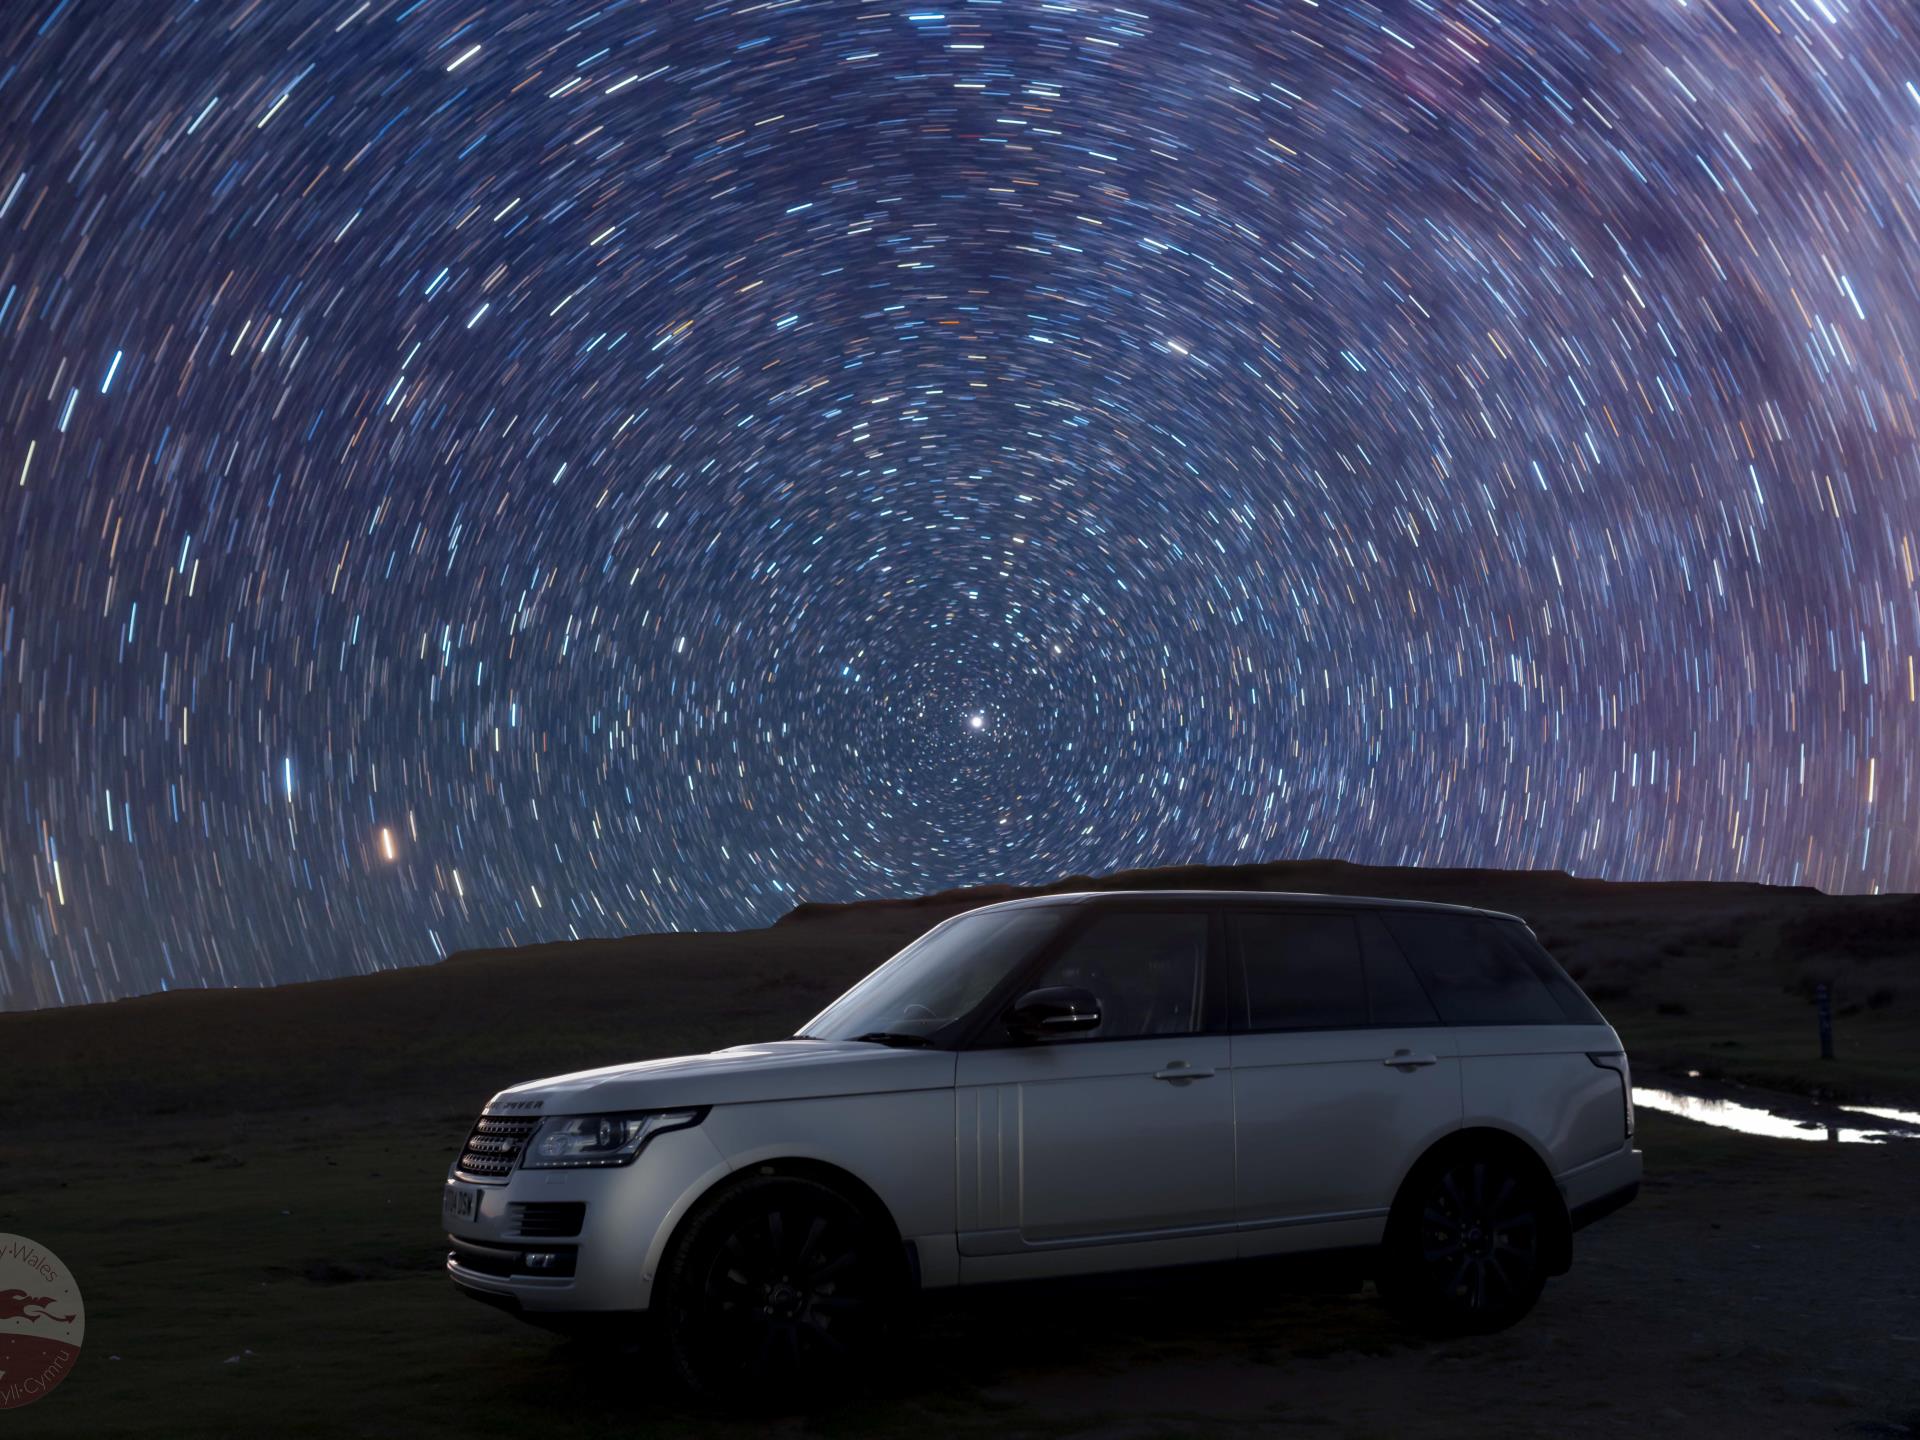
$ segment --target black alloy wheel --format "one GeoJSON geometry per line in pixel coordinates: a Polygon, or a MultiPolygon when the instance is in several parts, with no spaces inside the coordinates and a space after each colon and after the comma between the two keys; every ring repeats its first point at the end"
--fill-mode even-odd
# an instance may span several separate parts
{"type": "Polygon", "coordinates": [[[1416,1178],[1394,1218],[1381,1290],[1397,1309],[1424,1327],[1443,1333],[1485,1333],[1510,1326],[1532,1308],[1543,1289],[1545,1202],[1536,1181],[1499,1156],[1477,1153],[1443,1161],[1416,1178]]]}
{"type": "Polygon", "coordinates": [[[663,1268],[671,1356],[677,1373],[693,1390],[711,1399],[760,1406],[800,1406],[831,1395],[853,1380],[885,1335],[901,1289],[888,1242],[858,1206],[832,1188],[809,1178],[756,1175],[721,1195],[696,1213],[663,1268]]]}

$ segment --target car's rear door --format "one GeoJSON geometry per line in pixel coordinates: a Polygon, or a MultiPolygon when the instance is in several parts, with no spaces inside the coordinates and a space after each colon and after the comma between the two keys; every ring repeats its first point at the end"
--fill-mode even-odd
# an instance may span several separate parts
{"type": "Polygon", "coordinates": [[[1464,1124],[1505,1128],[1523,1135],[1544,1157],[1555,1175],[1615,1152],[1627,1143],[1620,1072],[1594,1064],[1589,1054],[1619,1050],[1619,1041],[1600,1015],[1519,920],[1491,915],[1412,910],[1388,914],[1384,921],[1454,1035],[1460,1055],[1464,1124]]]}
{"type": "Polygon", "coordinates": [[[986,1260],[1067,1249],[1161,1247],[1151,1255],[1107,1257],[1114,1265],[1227,1258],[1234,1254],[1232,1104],[1228,1038],[1208,1021],[1212,915],[1202,906],[1163,904],[1142,908],[1097,907],[1031,978],[1031,987],[1074,986],[1094,991],[1103,1016],[1098,1030],[1039,1042],[1017,1043],[998,1025],[957,1060],[958,1238],[964,1277],[992,1278],[1070,1268],[1103,1268],[1095,1256],[1078,1265],[995,1266],[986,1260]]]}
{"type": "Polygon", "coordinates": [[[1238,1175],[1236,1213],[1243,1256],[1377,1242],[1397,1186],[1414,1160],[1428,1145],[1461,1124],[1460,1068],[1452,1037],[1375,916],[1362,910],[1259,908],[1227,910],[1224,929],[1234,1030],[1231,1045],[1238,1175]]]}

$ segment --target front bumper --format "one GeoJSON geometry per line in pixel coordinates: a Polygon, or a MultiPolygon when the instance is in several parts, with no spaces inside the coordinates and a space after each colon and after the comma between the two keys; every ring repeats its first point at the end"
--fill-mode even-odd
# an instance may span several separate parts
{"type": "Polygon", "coordinates": [[[650,1300],[654,1272],[674,1225],[696,1199],[729,1170],[727,1164],[699,1126],[652,1137],[632,1165],[602,1170],[513,1170],[504,1180],[485,1184],[450,1169],[445,1184],[472,1186],[480,1191],[476,1212],[448,1233],[447,1275],[461,1290],[477,1298],[530,1315],[644,1311],[650,1300]],[[532,1233],[527,1206],[580,1205],[580,1223],[576,1234],[532,1233]]]}

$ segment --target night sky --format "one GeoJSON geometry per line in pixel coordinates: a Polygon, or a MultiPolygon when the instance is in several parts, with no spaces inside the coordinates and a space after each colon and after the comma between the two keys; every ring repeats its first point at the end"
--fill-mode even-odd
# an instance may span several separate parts
{"type": "Polygon", "coordinates": [[[1920,9],[1906,0],[1268,0],[1264,3],[483,3],[479,0],[9,0],[0,37],[0,1009],[376,970],[483,944],[764,923],[794,903],[1156,863],[1331,856],[1381,863],[1552,866],[1603,877],[1741,878],[1853,891],[1920,887],[1920,588],[1920,9]]]}

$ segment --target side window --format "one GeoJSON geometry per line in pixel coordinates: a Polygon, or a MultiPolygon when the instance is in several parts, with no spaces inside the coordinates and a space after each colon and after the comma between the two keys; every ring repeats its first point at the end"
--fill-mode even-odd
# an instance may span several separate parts
{"type": "Polygon", "coordinates": [[[1279,912],[1227,913],[1227,923],[1231,946],[1240,963],[1242,1025],[1247,1031],[1362,1028],[1368,1024],[1366,989],[1354,919],[1345,913],[1279,912]]]}
{"type": "Polygon", "coordinates": [[[1107,912],[1094,919],[1033,982],[1034,987],[1075,986],[1091,991],[1100,1004],[1101,1023],[1096,1029],[1049,1043],[1193,1033],[1197,1028],[1202,1005],[1209,917],[1201,912],[1107,912]]]}
{"type": "Polygon", "coordinates": [[[1564,1024],[1568,1017],[1529,958],[1499,933],[1507,927],[1501,922],[1437,913],[1406,912],[1383,915],[1383,920],[1447,1025],[1564,1024]]]}
{"type": "Polygon", "coordinates": [[[1555,999],[1568,1023],[1597,1025],[1605,1023],[1604,1018],[1579,986],[1566,972],[1526,926],[1515,922],[1496,922],[1489,926],[1498,944],[1520,956],[1538,975],[1555,999]]]}
{"type": "Polygon", "coordinates": [[[1436,1025],[1440,1023],[1440,1016],[1401,952],[1377,915],[1367,915],[1359,919],[1371,1024],[1377,1027],[1436,1025]]]}

